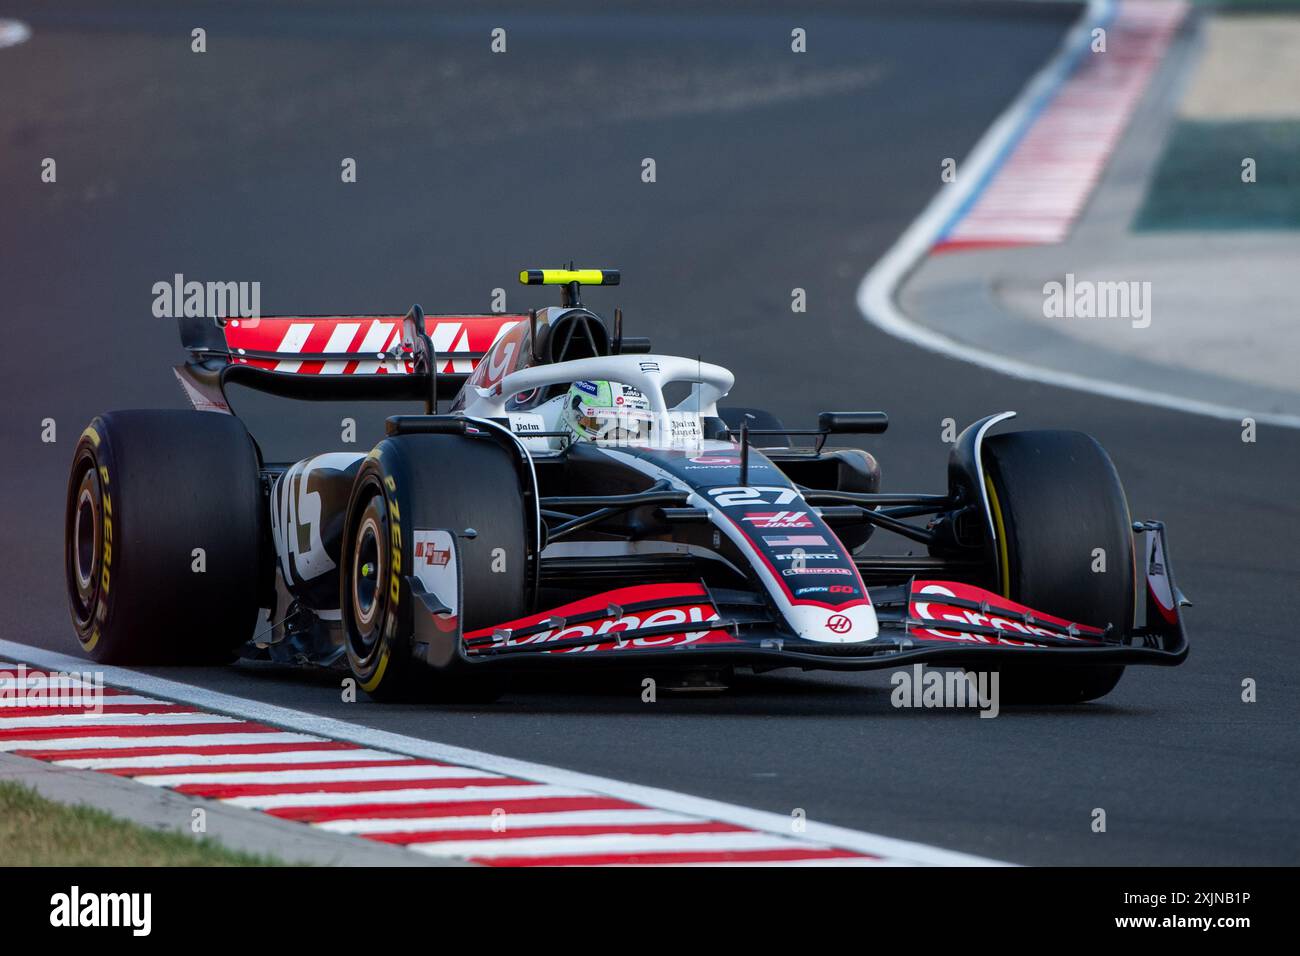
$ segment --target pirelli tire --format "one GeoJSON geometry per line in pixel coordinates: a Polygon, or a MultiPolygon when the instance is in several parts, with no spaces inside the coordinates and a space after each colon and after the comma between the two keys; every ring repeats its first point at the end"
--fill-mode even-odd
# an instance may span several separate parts
{"type": "MultiPolygon", "coordinates": [[[[1093,437],[1074,431],[1023,431],[992,437],[985,443],[986,487],[998,534],[998,579],[995,589],[1021,604],[1076,622],[1128,633],[1133,626],[1135,609],[1135,563],[1130,514],[1122,484],[1109,456],[1093,437]]],[[[1115,688],[1124,671],[1123,665],[1064,667],[1054,661],[1047,665],[1031,663],[1000,667],[999,696],[1006,703],[1074,704],[1101,698],[1115,688]]]]}
{"type": "Polygon", "coordinates": [[[343,541],[340,603],[348,664],[361,689],[374,699],[433,702],[481,702],[496,699],[505,687],[500,677],[473,672],[473,667],[457,660],[437,670],[427,665],[414,645],[415,615],[429,613],[410,588],[417,533],[439,529],[455,531],[456,558],[462,578],[462,602],[458,610],[462,632],[511,620],[527,613],[530,528],[516,460],[510,450],[489,435],[403,434],[382,440],[362,466],[355,481],[343,541]]]}
{"type": "Polygon", "coordinates": [[[219,413],[170,410],[111,411],[93,420],[82,434],[75,448],[67,493],[65,525],[65,574],[73,623],[82,649],[98,662],[133,664],[208,663],[231,659],[236,648],[254,634],[265,576],[265,517],[259,482],[260,455],[239,419],[219,413]]]}

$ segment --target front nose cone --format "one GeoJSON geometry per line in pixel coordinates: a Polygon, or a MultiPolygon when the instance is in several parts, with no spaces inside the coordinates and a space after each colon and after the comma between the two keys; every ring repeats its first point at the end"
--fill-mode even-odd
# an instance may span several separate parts
{"type": "Polygon", "coordinates": [[[872,640],[880,634],[874,607],[867,603],[835,609],[821,606],[802,605],[793,607],[788,616],[789,622],[803,639],[824,643],[858,643],[872,640]]]}

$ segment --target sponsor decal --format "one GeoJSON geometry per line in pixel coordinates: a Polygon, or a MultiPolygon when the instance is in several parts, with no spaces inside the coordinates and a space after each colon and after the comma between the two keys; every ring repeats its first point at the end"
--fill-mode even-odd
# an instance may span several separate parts
{"type": "Polygon", "coordinates": [[[439,549],[431,541],[420,541],[417,532],[417,539],[415,547],[415,558],[423,563],[439,567],[443,567],[448,564],[451,558],[451,549],[439,549]]]}
{"type": "Polygon", "coordinates": [[[642,372],[656,372],[660,371],[660,367],[659,363],[652,361],[643,361],[639,363],[639,367],[642,372]]]}
{"type": "Polygon", "coordinates": [[[874,611],[868,599],[854,602],[841,602],[839,607],[824,601],[813,599],[795,600],[786,613],[786,621],[802,639],[818,642],[836,644],[863,643],[878,637],[878,628],[874,611]]]}
{"type": "Polygon", "coordinates": [[[426,590],[435,596],[450,609],[449,613],[434,615],[435,623],[444,630],[454,629],[459,599],[455,544],[451,533],[444,530],[414,530],[413,537],[414,575],[426,590]]]}
{"type": "Polygon", "coordinates": [[[828,589],[829,593],[838,594],[849,594],[856,593],[856,588],[852,586],[842,585],[831,585],[828,589]]]}
{"type": "Polygon", "coordinates": [[[726,508],[748,505],[773,505],[780,506],[787,505],[799,500],[799,494],[795,488],[776,486],[731,486],[707,489],[707,493],[715,499],[717,507],[726,508]]]}
{"type": "Polygon", "coordinates": [[[698,418],[692,413],[668,412],[666,418],[668,437],[668,445],[672,448],[691,447],[698,446],[702,440],[703,436],[701,424],[698,418]]]}
{"type": "MultiPolygon", "coordinates": [[[[502,326],[497,333],[498,338],[490,349],[482,366],[484,371],[481,375],[481,381],[499,383],[511,371],[518,367],[519,362],[516,358],[517,350],[522,355],[521,347],[527,326],[521,321],[512,326],[502,326]]],[[[408,343],[413,347],[415,343],[408,343]]]]}
{"type": "MultiPolygon", "coordinates": [[[[410,374],[413,370],[412,354],[403,344],[402,316],[339,316],[304,318],[231,318],[224,331],[232,363],[290,373],[318,375],[367,374],[410,374]],[[300,353],[320,353],[331,358],[299,358],[300,353]],[[270,356],[249,356],[248,352],[277,353],[270,356]]],[[[518,364],[518,357],[527,352],[517,347],[528,324],[515,316],[491,315],[426,317],[426,328],[437,356],[439,373],[473,373],[472,386],[499,392],[500,382],[488,374],[493,361],[507,372],[518,364]],[[462,356],[466,353],[493,353],[489,362],[462,356]]]]}
{"type": "Polygon", "coordinates": [[[807,575],[850,575],[853,573],[849,569],[843,568],[821,568],[795,567],[783,569],[780,573],[784,576],[807,575]]]}
{"type": "Polygon", "coordinates": [[[740,463],[740,458],[735,456],[711,455],[699,455],[688,460],[696,464],[710,466],[738,466],[740,463]]]}
{"type": "Polygon", "coordinates": [[[448,361],[439,368],[440,372],[471,373],[470,394],[478,394],[474,389],[489,388],[496,394],[500,393],[502,379],[509,373],[518,369],[528,354],[524,339],[530,333],[529,324],[517,317],[492,315],[488,316],[466,316],[460,319],[450,319],[446,317],[426,318],[426,326],[439,362],[448,361]],[[482,352],[488,356],[485,361],[455,358],[455,353],[482,352]]]}
{"type": "Polygon", "coordinates": [[[828,586],[810,586],[798,588],[794,592],[795,596],[812,593],[825,593],[829,591],[828,586]]]}
{"type": "MultiPolygon", "coordinates": [[[[389,598],[393,607],[399,606],[401,593],[401,577],[403,572],[402,551],[402,534],[400,512],[398,505],[395,478],[388,474],[384,479],[384,484],[387,491],[387,509],[390,525],[390,565],[389,598]]],[[[396,622],[398,615],[389,615],[390,622],[396,622]]]]}
{"type": "Polygon", "coordinates": [[[762,541],[771,546],[818,547],[825,547],[829,546],[827,541],[823,536],[817,535],[762,535],[762,541]]]}
{"type": "Polygon", "coordinates": [[[535,413],[519,412],[509,412],[508,414],[511,430],[517,434],[525,434],[545,431],[544,416],[535,413]]]}
{"type": "MultiPolygon", "coordinates": [[[[1030,647],[1045,646],[1032,640],[1036,636],[1062,637],[1057,631],[1029,624],[1000,615],[998,607],[990,607],[988,612],[956,608],[943,602],[943,597],[956,597],[987,602],[997,596],[981,589],[954,583],[924,585],[912,594],[911,612],[916,618],[937,623],[935,628],[911,628],[922,637],[979,644],[1030,647]],[[987,627],[1007,632],[1007,637],[968,633],[944,629],[940,623],[944,621],[987,627]]],[[[1083,644],[1097,643],[1101,630],[1079,624],[1080,636],[1075,639],[1083,644]]],[[[1064,627],[1070,622],[1044,614],[1036,614],[1040,620],[1064,627]]],[[[1030,611],[1012,602],[1007,602],[1007,610],[1030,611]]]]}
{"type": "Polygon", "coordinates": [[[814,527],[813,523],[808,517],[806,512],[778,511],[780,512],[761,512],[745,515],[742,520],[751,523],[759,528],[799,528],[814,527]]]}
{"type": "MultiPolygon", "coordinates": [[[[112,499],[109,492],[110,481],[108,468],[101,464],[98,469],[101,483],[101,503],[103,518],[102,569],[100,586],[103,596],[110,593],[113,536],[113,516],[112,499]]],[[[96,618],[98,622],[103,623],[107,614],[107,601],[101,599],[98,603],[96,618]]]]}
{"type": "Polygon", "coordinates": [[[574,383],[574,387],[581,391],[585,392],[592,395],[597,395],[599,391],[598,387],[595,383],[588,381],[578,381],[574,383]]]}
{"type": "Polygon", "coordinates": [[[336,569],[337,565],[331,557],[323,536],[326,529],[325,515],[329,512],[329,504],[322,496],[322,490],[329,497],[330,477],[344,473],[362,458],[361,453],[337,452],[319,455],[296,463],[279,479],[272,494],[271,511],[272,534],[285,580],[292,580],[295,575],[303,581],[310,581],[336,569]]]}
{"type": "Polygon", "coordinates": [[[773,559],[778,561],[795,560],[837,560],[842,556],[834,552],[804,552],[800,550],[795,550],[797,551],[774,554],[773,559]]]}
{"type": "Polygon", "coordinates": [[[549,649],[548,653],[565,654],[673,646],[696,643],[735,642],[726,632],[712,630],[706,625],[720,618],[715,610],[707,604],[684,604],[680,606],[659,609],[641,616],[628,614],[598,622],[552,628],[519,639],[506,641],[509,646],[541,644],[587,637],[599,639],[588,645],[549,649]],[[654,636],[622,638],[621,632],[669,625],[700,626],[704,628],[654,636]]]}
{"type": "Polygon", "coordinates": [[[1148,530],[1144,533],[1150,540],[1150,547],[1147,551],[1147,584],[1161,616],[1171,624],[1177,621],[1176,600],[1165,567],[1165,561],[1160,536],[1155,530],[1148,530]]]}

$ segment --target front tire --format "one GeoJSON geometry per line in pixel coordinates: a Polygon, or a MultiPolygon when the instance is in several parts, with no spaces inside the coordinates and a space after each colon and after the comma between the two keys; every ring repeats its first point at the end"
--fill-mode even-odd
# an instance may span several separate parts
{"type": "MultiPolygon", "coordinates": [[[[1130,515],[1122,484],[1108,455],[1091,436],[1073,431],[1025,431],[992,437],[985,443],[986,486],[998,533],[998,592],[1024,605],[1076,622],[1127,633],[1133,625],[1135,601],[1134,558],[1130,515]],[[1104,572],[1093,570],[1104,559],[1104,572]]],[[[1001,666],[999,695],[1009,703],[1073,704],[1100,698],[1115,688],[1124,671],[1123,666],[1065,666],[1029,663],[1001,666]]]]}
{"type": "Polygon", "coordinates": [[[361,688],[374,699],[450,702],[481,702],[496,699],[505,687],[501,680],[456,660],[436,671],[422,662],[414,645],[415,615],[429,613],[411,593],[407,580],[414,570],[416,532],[452,531],[463,584],[459,617],[462,632],[511,620],[526,614],[530,532],[514,457],[491,437],[409,433],[385,439],[365,462],[356,478],[342,551],[341,606],[348,663],[361,688]]]}
{"type": "Polygon", "coordinates": [[[228,415],[194,411],[144,410],[105,413],[90,424],[77,443],[67,494],[65,530],[65,573],[73,622],[82,649],[99,663],[203,663],[230,659],[235,648],[252,636],[259,608],[264,527],[258,453],[242,423],[228,415]]]}

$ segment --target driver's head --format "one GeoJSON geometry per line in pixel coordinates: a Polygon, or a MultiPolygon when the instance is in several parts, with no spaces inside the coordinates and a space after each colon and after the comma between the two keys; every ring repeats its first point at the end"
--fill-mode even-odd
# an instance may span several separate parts
{"type": "Polygon", "coordinates": [[[608,381],[578,381],[572,385],[566,397],[561,421],[562,427],[572,435],[574,441],[621,443],[643,443],[649,441],[653,418],[648,400],[638,389],[621,383],[608,381]]]}

